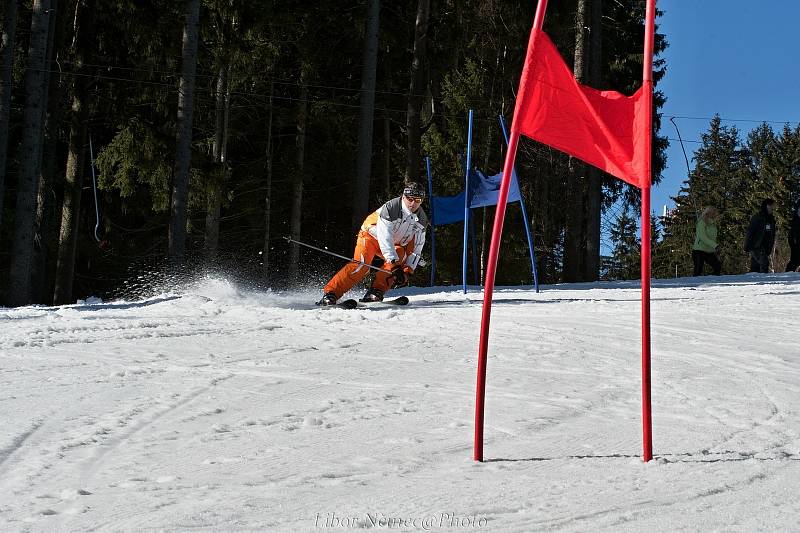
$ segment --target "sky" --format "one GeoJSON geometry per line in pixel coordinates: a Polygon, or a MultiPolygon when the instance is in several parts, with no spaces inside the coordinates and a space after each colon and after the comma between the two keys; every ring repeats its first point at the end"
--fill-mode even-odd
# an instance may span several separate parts
{"type": "Polygon", "coordinates": [[[652,296],[652,462],[642,462],[640,292],[637,281],[544,286],[538,295],[529,287],[498,287],[494,294],[487,370],[483,464],[472,461],[478,341],[483,294],[473,288],[465,296],[458,287],[404,288],[412,303],[405,307],[372,304],[352,310],[315,307],[321,285],[290,292],[256,291],[209,277],[187,287],[174,284],[150,299],[104,302],[94,298],[69,306],[0,308],[0,531],[118,531],[421,532],[526,533],[537,531],[621,533],[675,531],[796,531],[800,509],[800,353],[793,324],[800,310],[800,273],[653,280],[652,296]]]}
{"type": "Polygon", "coordinates": [[[794,126],[800,121],[800,106],[798,102],[800,82],[800,70],[795,68],[797,60],[797,22],[800,18],[800,2],[789,0],[660,0],[656,5],[665,14],[658,19],[659,31],[665,34],[670,46],[663,55],[667,62],[667,73],[657,88],[667,96],[661,133],[671,138],[667,166],[662,183],[653,189],[652,206],[659,215],[664,205],[674,206],[670,196],[675,196],[686,177],[686,165],[675,129],[669,121],[669,116],[698,118],[676,118],[689,157],[700,145],[701,134],[707,130],[711,118],[718,113],[724,120],[722,125],[735,125],[745,139],[746,133],[764,121],[772,121],[773,129],[780,129],[787,122],[794,126]]]}

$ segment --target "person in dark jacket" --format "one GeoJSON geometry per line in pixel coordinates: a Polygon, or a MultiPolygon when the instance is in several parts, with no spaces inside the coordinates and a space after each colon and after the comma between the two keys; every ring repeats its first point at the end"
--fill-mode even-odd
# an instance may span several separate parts
{"type": "Polygon", "coordinates": [[[773,214],[774,202],[772,199],[766,199],[762,202],[760,211],[754,215],[751,220],[748,228],[744,246],[745,250],[749,252],[751,261],[750,271],[765,273],[769,272],[770,262],[770,257],[774,248],[775,238],[775,219],[773,214]]]}
{"type": "Polygon", "coordinates": [[[800,265],[800,204],[799,202],[794,211],[790,226],[788,238],[790,247],[791,255],[789,263],[787,264],[786,271],[788,272],[797,270],[800,265]]]}

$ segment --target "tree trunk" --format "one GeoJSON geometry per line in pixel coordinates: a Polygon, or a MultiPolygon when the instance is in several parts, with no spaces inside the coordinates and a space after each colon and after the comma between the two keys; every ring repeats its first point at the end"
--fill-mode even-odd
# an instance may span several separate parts
{"type": "MultiPolygon", "coordinates": [[[[586,210],[586,240],[584,281],[595,281],[599,280],[601,246],[602,187],[602,174],[600,170],[592,166],[588,170],[587,199],[586,210]]],[[[602,45],[602,0],[591,0],[590,35],[589,82],[592,87],[600,89],[602,85],[601,57],[602,45]]]]}
{"type": "Polygon", "coordinates": [[[49,89],[46,94],[44,107],[46,111],[44,119],[42,160],[37,190],[37,207],[34,234],[35,243],[31,277],[31,301],[35,303],[52,304],[58,240],[58,225],[56,212],[61,201],[55,194],[62,189],[61,172],[56,170],[56,160],[60,129],[63,122],[63,111],[62,102],[64,87],[63,80],[58,71],[58,66],[55,60],[62,52],[64,36],[69,29],[70,16],[57,16],[61,8],[57,0],[51,0],[50,13],[56,13],[56,18],[52,20],[49,28],[46,78],[49,89]]]}
{"type": "Polygon", "coordinates": [[[67,20],[73,20],[74,47],[76,76],[74,77],[71,110],[68,115],[70,127],[69,131],[68,148],[61,215],[53,293],[53,304],[64,304],[73,302],[73,285],[83,178],[85,170],[85,149],[88,127],[90,88],[90,82],[84,64],[94,44],[93,11],[96,7],[92,1],[82,5],[85,11],[75,13],[75,17],[63,17],[67,20]]]}
{"type": "Polygon", "coordinates": [[[369,0],[369,9],[366,23],[364,47],[360,104],[361,109],[357,161],[357,173],[353,199],[353,208],[351,225],[354,230],[359,227],[367,213],[369,206],[369,195],[371,179],[372,153],[376,75],[378,48],[379,16],[380,12],[380,0],[369,0]]]}
{"type": "MultiPolygon", "coordinates": [[[[392,125],[391,112],[388,105],[384,102],[383,107],[384,116],[383,117],[383,130],[385,151],[384,156],[384,168],[383,185],[381,198],[389,197],[393,197],[392,190],[393,192],[392,180],[393,176],[402,178],[406,170],[402,169],[402,175],[398,176],[395,172],[392,162],[392,135],[391,127],[392,125]]],[[[384,78],[388,80],[393,79],[394,72],[393,72],[391,63],[388,59],[382,63],[384,78]]]]}
{"type": "MultiPolygon", "coordinates": [[[[304,182],[304,156],[307,114],[308,87],[303,79],[301,83],[301,93],[296,116],[296,160],[292,186],[292,198],[290,220],[290,233],[292,238],[299,240],[301,233],[304,182]]],[[[289,265],[288,269],[289,283],[299,283],[299,245],[292,243],[290,249],[289,265]]]]}
{"type": "MultiPolygon", "coordinates": [[[[565,212],[565,229],[563,271],[563,281],[568,282],[581,281],[583,272],[582,261],[584,240],[583,229],[584,177],[586,173],[586,165],[582,162],[575,158],[571,158],[567,182],[567,204],[565,212]]],[[[575,28],[574,76],[579,83],[585,83],[586,29],[586,0],[578,0],[575,28]]]]}
{"type": "Polygon", "coordinates": [[[271,81],[270,86],[269,115],[268,122],[266,155],[265,214],[265,226],[264,243],[262,255],[263,274],[265,281],[269,279],[270,258],[269,254],[270,250],[270,242],[271,204],[272,182],[272,134],[273,112],[273,100],[274,86],[271,81]]]}
{"type": "Polygon", "coordinates": [[[18,6],[18,0],[6,0],[5,5],[5,10],[2,34],[2,40],[0,44],[0,61],[2,65],[2,78],[0,82],[0,228],[2,228],[4,200],[4,185],[6,170],[11,98],[13,83],[13,61],[15,45],[15,35],[18,6]]]}
{"type": "MultiPolygon", "coordinates": [[[[480,285],[484,287],[485,278],[486,256],[487,251],[486,242],[487,231],[488,227],[487,222],[487,208],[483,207],[482,212],[480,248],[480,285]]],[[[496,52],[496,56],[491,78],[488,106],[489,111],[495,111],[493,106],[495,91],[495,85],[496,77],[500,67],[501,52],[502,48],[498,46],[496,52]]],[[[492,122],[488,122],[486,129],[486,142],[484,154],[483,169],[485,173],[489,166],[492,142],[494,137],[493,132],[497,126],[492,122]]],[[[500,147],[505,145],[502,139],[500,147]]],[[[505,152],[501,149],[501,154],[505,152]]],[[[528,224],[527,220],[523,223],[528,224]]]]}
{"type": "Polygon", "coordinates": [[[205,244],[206,261],[212,263],[217,257],[218,249],[220,212],[223,190],[226,179],[225,142],[227,137],[226,126],[226,117],[229,107],[229,64],[226,59],[225,63],[219,67],[216,88],[215,117],[215,134],[212,149],[212,156],[214,164],[214,169],[209,177],[207,192],[207,206],[205,244]]]}
{"type": "Polygon", "coordinates": [[[85,156],[84,146],[87,136],[89,85],[85,77],[79,75],[76,79],[70,121],[69,143],[59,241],[54,293],[54,304],[66,304],[73,302],[73,283],[80,208],[85,156]]]}
{"type": "Polygon", "coordinates": [[[185,22],[182,47],[182,70],[179,86],[176,143],[176,157],[174,171],[171,204],[171,215],[169,231],[169,254],[170,262],[173,267],[182,267],[184,262],[186,234],[188,189],[191,150],[192,130],[193,97],[197,59],[200,0],[186,0],[185,9],[185,22]]]}
{"type": "Polygon", "coordinates": [[[392,149],[391,136],[391,122],[389,114],[389,110],[385,107],[384,112],[385,112],[383,121],[384,127],[384,143],[385,147],[383,188],[386,196],[391,196],[391,180],[392,170],[391,153],[392,149]]]}
{"type": "Polygon", "coordinates": [[[50,4],[49,0],[34,0],[33,4],[27,69],[25,78],[26,100],[23,116],[23,135],[15,217],[15,226],[12,247],[12,254],[7,297],[7,303],[11,306],[27,305],[30,301],[32,260],[33,255],[37,184],[41,167],[43,108],[47,87],[45,75],[49,26],[54,15],[49,9],[50,4]]]}
{"type": "Polygon", "coordinates": [[[415,36],[412,59],[407,114],[407,160],[405,178],[410,181],[417,181],[419,177],[421,154],[421,111],[423,103],[423,63],[426,57],[427,32],[430,6],[430,0],[419,0],[415,26],[415,36]]]}

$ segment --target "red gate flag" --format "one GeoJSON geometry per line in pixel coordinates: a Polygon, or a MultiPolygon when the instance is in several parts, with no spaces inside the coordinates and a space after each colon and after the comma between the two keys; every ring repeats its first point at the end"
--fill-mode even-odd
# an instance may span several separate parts
{"type": "Polygon", "coordinates": [[[615,91],[600,91],[579,83],[546,33],[533,28],[518,96],[517,129],[524,135],[560,150],[595,166],[639,188],[642,178],[647,175],[645,167],[645,151],[649,148],[646,135],[648,127],[643,86],[631,98],[615,91]]]}
{"type": "Polygon", "coordinates": [[[646,0],[642,87],[631,98],[613,91],[600,91],[578,84],[553,44],[542,30],[548,0],[539,0],[519,88],[498,197],[491,242],[487,260],[478,359],[475,412],[474,460],[483,461],[484,414],[489,331],[493,293],[506,206],[520,133],[581,159],[641,189],[641,344],[643,461],[652,460],[650,304],[650,221],[652,118],[652,99],[653,93],[652,70],[656,0],[646,0]]]}

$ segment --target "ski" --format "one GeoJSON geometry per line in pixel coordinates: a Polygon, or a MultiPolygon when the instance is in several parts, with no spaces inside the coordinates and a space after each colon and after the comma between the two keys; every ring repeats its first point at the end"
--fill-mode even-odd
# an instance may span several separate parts
{"type": "Polygon", "coordinates": [[[409,298],[405,296],[401,296],[391,299],[387,299],[380,301],[368,301],[360,300],[359,302],[369,306],[374,304],[395,305],[404,306],[409,304],[410,302],[409,298]]]}
{"type": "Polygon", "coordinates": [[[410,303],[408,297],[404,296],[400,296],[398,297],[381,301],[367,301],[351,299],[344,300],[332,305],[322,305],[318,303],[315,305],[325,309],[333,308],[346,309],[355,309],[361,305],[368,306],[377,306],[381,305],[394,306],[404,306],[410,303]]]}
{"type": "Polygon", "coordinates": [[[354,299],[349,299],[330,305],[322,305],[318,303],[317,304],[320,308],[327,309],[333,308],[346,309],[354,309],[358,307],[358,302],[354,299]]]}

